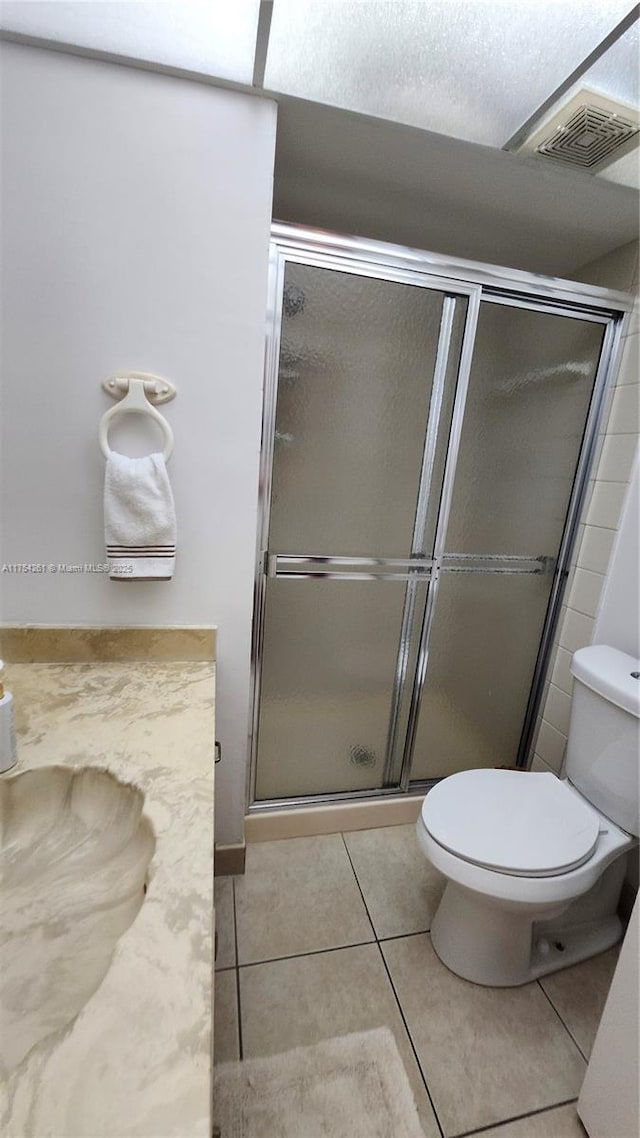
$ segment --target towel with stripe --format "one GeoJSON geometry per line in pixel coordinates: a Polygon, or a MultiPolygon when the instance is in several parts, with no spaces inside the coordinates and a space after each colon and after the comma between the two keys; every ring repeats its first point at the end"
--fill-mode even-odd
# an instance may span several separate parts
{"type": "Polygon", "coordinates": [[[176,522],[174,500],[163,456],[159,452],[140,458],[131,458],[112,451],[106,462],[104,493],[104,514],[105,542],[111,580],[165,580],[173,577],[176,549],[176,522]]]}

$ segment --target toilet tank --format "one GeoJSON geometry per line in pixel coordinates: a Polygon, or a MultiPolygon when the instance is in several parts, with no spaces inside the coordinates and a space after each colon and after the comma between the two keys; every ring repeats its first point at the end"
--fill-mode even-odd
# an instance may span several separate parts
{"type": "Polygon", "coordinates": [[[639,836],[640,728],[640,661],[616,649],[599,644],[578,650],[572,658],[571,671],[575,679],[567,750],[566,773],[569,780],[590,803],[628,833],[639,836]]]}

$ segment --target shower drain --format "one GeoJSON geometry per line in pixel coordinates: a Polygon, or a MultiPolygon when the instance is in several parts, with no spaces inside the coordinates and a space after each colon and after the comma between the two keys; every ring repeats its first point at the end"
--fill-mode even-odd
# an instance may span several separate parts
{"type": "Polygon", "coordinates": [[[351,748],[350,753],[350,760],[353,765],[360,767],[371,767],[376,764],[377,758],[374,752],[364,746],[356,745],[351,748]]]}

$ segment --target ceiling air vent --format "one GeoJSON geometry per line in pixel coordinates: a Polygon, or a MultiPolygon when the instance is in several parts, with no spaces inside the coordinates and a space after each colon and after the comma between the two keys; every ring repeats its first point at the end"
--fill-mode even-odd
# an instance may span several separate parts
{"type": "Polygon", "coordinates": [[[591,90],[584,89],[575,95],[539,128],[521,147],[522,152],[534,153],[549,159],[596,173],[637,145],[640,138],[640,115],[635,108],[614,102],[591,90]]]}

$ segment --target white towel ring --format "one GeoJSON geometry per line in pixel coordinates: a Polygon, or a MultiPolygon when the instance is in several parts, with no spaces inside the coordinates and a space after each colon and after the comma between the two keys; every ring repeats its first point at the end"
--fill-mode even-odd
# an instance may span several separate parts
{"type": "MultiPolygon", "coordinates": [[[[134,412],[146,414],[157,422],[162,431],[164,438],[163,456],[166,463],[173,452],[174,440],[173,433],[169,423],[156,409],[148,399],[145,390],[145,384],[153,382],[155,391],[156,377],[143,378],[140,373],[136,376],[131,375],[107,380],[103,386],[113,395],[114,391],[110,389],[121,390],[126,383],[126,394],[118,404],[107,411],[100,420],[98,434],[100,448],[106,460],[112,453],[108,443],[108,431],[114,419],[120,415],[134,412]]],[[[165,394],[164,398],[171,397],[165,394]]]]}

